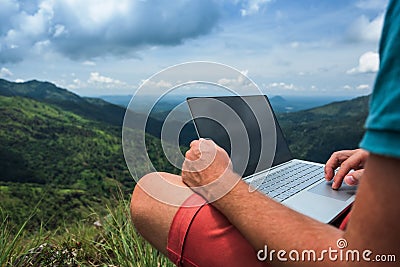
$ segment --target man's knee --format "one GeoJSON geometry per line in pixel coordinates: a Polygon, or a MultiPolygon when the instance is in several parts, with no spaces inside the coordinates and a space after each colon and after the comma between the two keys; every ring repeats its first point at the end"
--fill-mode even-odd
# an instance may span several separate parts
{"type": "Polygon", "coordinates": [[[142,189],[142,184],[149,182],[147,180],[154,179],[151,177],[155,174],[151,173],[141,178],[136,185],[133,191],[131,199],[130,208],[131,219],[136,229],[140,232],[143,225],[145,225],[146,216],[151,210],[151,205],[149,200],[150,196],[142,189]]]}
{"type": "Polygon", "coordinates": [[[150,173],[141,178],[135,187],[132,195],[130,209],[132,222],[139,233],[156,248],[166,255],[167,253],[166,249],[169,230],[173,219],[179,207],[177,206],[169,205],[162,200],[168,195],[176,196],[176,185],[179,185],[180,177],[175,175],[164,173],[150,173]]]}

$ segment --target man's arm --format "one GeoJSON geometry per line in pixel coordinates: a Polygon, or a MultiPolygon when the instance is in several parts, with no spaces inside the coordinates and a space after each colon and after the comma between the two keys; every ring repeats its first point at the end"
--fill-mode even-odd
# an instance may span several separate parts
{"type": "MultiPolygon", "coordinates": [[[[288,253],[292,250],[296,250],[301,253],[304,249],[313,250],[319,255],[323,249],[328,249],[329,245],[336,250],[336,241],[343,236],[343,232],[332,226],[321,223],[288,208],[258,192],[249,192],[247,183],[240,181],[236,187],[225,196],[212,204],[225,215],[228,219],[245,237],[252,245],[255,250],[263,249],[266,244],[270,252],[273,248],[274,251],[284,250],[288,253]]],[[[311,262],[303,262],[304,266],[311,266],[311,262]]],[[[302,262],[291,262],[297,266],[302,262]]],[[[277,267],[280,262],[276,262],[277,267]]],[[[274,258],[276,259],[276,252],[274,258]]]]}
{"type": "MultiPolygon", "coordinates": [[[[277,251],[281,249],[287,251],[296,250],[300,252],[304,250],[315,250],[318,256],[324,250],[329,248],[338,249],[336,243],[338,239],[342,237],[346,238],[349,249],[358,249],[363,250],[367,248],[376,253],[395,254],[400,260],[400,221],[400,205],[396,202],[400,192],[400,160],[371,155],[367,161],[363,178],[359,187],[351,220],[345,233],[331,226],[316,221],[292,210],[280,204],[258,192],[250,192],[247,184],[241,181],[227,194],[212,204],[224,214],[236,228],[240,231],[256,250],[262,249],[266,244],[269,250],[273,249],[277,251]]],[[[191,187],[207,184],[218,178],[213,170],[213,166],[220,165],[227,166],[226,161],[220,160],[220,162],[214,162],[205,170],[196,173],[197,179],[192,179],[192,172],[183,172],[183,181],[191,187]]],[[[283,262],[275,261],[276,265],[290,264],[308,266],[318,265],[322,262],[283,262]]],[[[336,261],[335,266],[348,266],[353,262],[336,261]]],[[[187,158],[194,160],[199,154],[188,153],[187,158]]],[[[212,196],[212,192],[201,192],[205,197],[212,196]]],[[[324,255],[325,262],[330,262],[328,256],[324,255]]],[[[197,162],[191,166],[194,171],[197,162]]],[[[197,143],[191,150],[196,150],[197,143]]],[[[218,160],[225,157],[214,157],[218,160]]],[[[365,265],[365,262],[359,262],[360,265],[365,265]]],[[[210,148],[204,147],[202,152],[210,148]]],[[[232,171],[231,176],[237,176],[232,171]]],[[[391,266],[389,262],[384,266],[391,266]]]]}

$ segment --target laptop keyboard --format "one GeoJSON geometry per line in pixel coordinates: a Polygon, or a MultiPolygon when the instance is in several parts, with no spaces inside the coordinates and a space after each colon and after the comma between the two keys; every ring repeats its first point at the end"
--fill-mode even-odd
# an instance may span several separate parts
{"type": "Polygon", "coordinates": [[[324,170],[322,166],[308,164],[301,162],[293,162],[287,166],[283,166],[276,170],[272,170],[256,179],[259,181],[255,183],[257,184],[260,182],[259,179],[263,180],[261,184],[258,186],[258,190],[266,194],[277,201],[281,202],[290,197],[320,180],[324,177],[324,170]]]}

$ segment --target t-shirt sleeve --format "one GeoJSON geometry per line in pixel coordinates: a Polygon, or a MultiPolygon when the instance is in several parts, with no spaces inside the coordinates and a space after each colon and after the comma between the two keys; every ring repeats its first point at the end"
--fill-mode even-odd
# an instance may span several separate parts
{"type": "Polygon", "coordinates": [[[360,144],[361,147],[373,153],[393,157],[400,158],[400,1],[395,0],[390,2],[386,15],[380,43],[380,65],[371,99],[369,115],[366,122],[366,132],[360,144]]]}

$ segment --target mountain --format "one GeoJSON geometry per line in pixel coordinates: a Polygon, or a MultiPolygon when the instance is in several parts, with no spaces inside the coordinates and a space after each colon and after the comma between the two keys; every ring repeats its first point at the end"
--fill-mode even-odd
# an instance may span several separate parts
{"type": "Polygon", "coordinates": [[[274,96],[269,99],[271,102],[279,103],[283,103],[287,102],[282,96],[276,95],[278,96],[274,96]]]}
{"type": "Polygon", "coordinates": [[[277,118],[285,135],[291,150],[295,157],[324,163],[328,159],[332,152],[343,149],[350,149],[357,148],[360,141],[364,133],[364,123],[368,114],[368,110],[369,96],[363,96],[351,100],[336,102],[316,108],[292,113],[278,114],[277,118]]]}
{"type": "Polygon", "coordinates": [[[119,106],[106,102],[100,99],[83,98],[65,89],[60,88],[53,84],[48,82],[43,82],[35,80],[19,83],[10,82],[0,78],[0,95],[7,96],[17,96],[29,98],[41,101],[46,103],[55,105],[65,110],[70,111],[90,119],[96,120],[119,126],[121,125],[125,110],[119,106]]]}
{"type": "MultiPolygon", "coordinates": [[[[337,102],[320,107],[296,112],[286,112],[327,102],[336,98],[304,98],[275,96],[270,99],[275,110],[278,114],[278,118],[287,136],[288,141],[293,152],[298,157],[323,161],[332,150],[344,147],[355,147],[363,132],[363,125],[368,109],[368,97],[361,97],[356,99],[337,102]],[[346,138],[346,132],[352,137],[346,138]]],[[[121,106],[115,105],[98,98],[83,98],[66,90],[47,82],[31,81],[23,83],[15,83],[0,79],[0,95],[17,96],[27,97],[51,104],[86,118],[118,126],[121,125],[125,111],[121,106]]],[[[147,121],[145,132],[160,138],[164,120],[174,106],[184,100],[183,96],[166,96],[164,100],[157,104],[149,117],[139,113],[133,113],[134,122],[126,125],[134,129],[139,129],[138,121],[147,121]]],[[[194,127],[191,123],[187,123],[180,134],[180,145],[188,146],[191,141],[197,137],[194,127]]],[[[181,128],[181,124],[178,120],[187,116],[178,112],[176,121],[169,122],[169,127],[181,128]]],[[[124,101],[128,103],[131,96],[108,96],[110,100],[124,101]]],[[[149,99],[142,96],[144,106],[149,99]]],[[[135,107],[135,111],[140,111],[140,107],[135,107]]]]}
{"type": "MultiPolygon", "coordinates": [[[[349,97],[341,96],[282,96],[276,95],[269,98],[270,103],[276,113],[286,113],[299,111],[321,106],[336,101],[349,100],[349,97]]],[[[165,118],[171,110],[181,103],[185,102],[187,95],[171,95],[164,95],[154,107],[153,112],[154,118],[165,118]]],[[[135,111],[142,114],[148,107],[150,105],[154,104],[155,98],[154,96],[144,95],[135,95],[136,101],[135,111]]],[[[106,101],[123,107],[127,107],[133,95],[105,95],[98,97],[106,101]]],[[[182,120],[188,116],[182,115],[176,118],[182,120]]]]}
{"type": "MultiPolygon", "coordinates": [[[[85,118],[121,127],[126,109],[123,107],[110,103],[99,98],[95,98],[81,97],[65,89],[58,87],[52,83],[33,80],[22,83],[16,83],[0,79],[0,95],[5,96],[16,96],[33,99],[45,103],[53,105],[66,111],[72,112],[85,118]]],[[[133,129],[144,130],[141,128],[147,120],[145,131],[154,137],[161,138],[161,130],[163,126],[163,122],[156,116],[146,116],[146,115],[129,111],[134,119],[125,125],[133,129]],[[141,124],[136,122],[144,122],[141,124]]],[[[181,144],[188,146],[189,142],[195,138],[192,134],[193,130],[192,126],[188,125],[183,129],[183,133],[181,139],[181,144]]],[[[169,125],[176,128],[180,127],[181,123],[172,121],[169,125]]],[[[173,140],[165,140],[168,141],[175,141],[173,140]]]]}
{"type": "MultiPolygon", "coordinates": [[[[126,166],[121,147],[121,125],[115,126],[116,122],[100,119],[113,105],[99,99],[85,99],[51,84],[33,81],[21,85],[2,81],[0,88],[0,216],[6,214],[11,222],[18,224],[24,221],[37,204],[37,215],[30,223],[30,228],[37,229],[43,222],[45,228],[52,229],[58,227],[60,223],[69,223],[86,218],[95,209],[99,212],[104,211],[111,196],[120,189],[128,197],[135,183],[126,166]],[[94,119],[89,112],[88,106],[99,114],[94,119]]],[[[172,172],[177,172],[160,154],[161,144],[160,140],[150,135],[146,135],[147,153],[156,169],[172,172]]],[[[135,153],[132,159],[135,175],[139,177],[150,171],[147,166],[144,153],[135,153]]],[[[133,148],[141,139],[143,132],[133,128],[130,132],[133,148]]]]}

